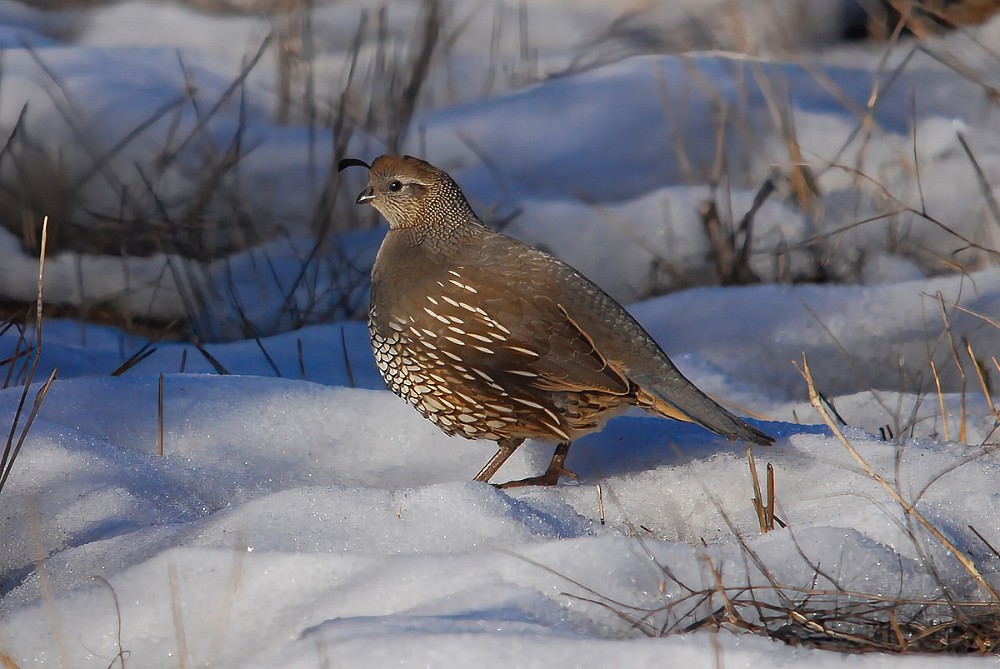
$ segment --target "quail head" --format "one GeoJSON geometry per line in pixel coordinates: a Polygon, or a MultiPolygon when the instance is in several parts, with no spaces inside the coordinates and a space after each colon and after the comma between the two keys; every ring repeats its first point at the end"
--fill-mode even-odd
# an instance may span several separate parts
{"type": "Polygon", "coordinates": [[[372,270],[369,330],[376,363],[388,387],[448,434],[495,441],[499,449],[474,478],[487,483],[525,438],[558,443],[546,473],[503,485],[554,485],[562,475],[576,476],[563,466],[572,440],[601,428],[608,419],[634,405],[660,416],[696,423],[724,437],[765,445],[774,439],[721,407],[684,377],[652,338],[621,305],[569,265],[522,242],[488,229],[477,217],[456,182],[445,172],[415,157],[386,155],[369,165],[355,158],[340,161],[340,170],[353,165],[369,168],[369,185],[357,198],[357,204],[372,204],[391,225],[372,270]]]}

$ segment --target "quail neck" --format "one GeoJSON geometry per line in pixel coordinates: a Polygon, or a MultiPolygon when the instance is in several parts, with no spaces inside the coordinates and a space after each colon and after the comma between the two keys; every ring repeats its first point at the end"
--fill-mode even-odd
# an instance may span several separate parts
{"type": "Polygon", "coordinates": [[[478,219],[458,185],[445,173],[435,169],[423,162],[408,156],[384,156],[375,160],[370,168],[369,188],[358,197],[358,203],[370,203],[387,219],[391,232],[405,239],[413,246],[423,245],[423,251],[453,253],[460,245],[471,242],[474,237],[487,230],[478,219]]]}

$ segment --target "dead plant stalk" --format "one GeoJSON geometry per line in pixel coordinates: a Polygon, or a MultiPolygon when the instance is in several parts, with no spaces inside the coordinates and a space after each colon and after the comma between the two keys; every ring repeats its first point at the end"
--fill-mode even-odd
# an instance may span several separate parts
{"type": "Polygon", "coordinates": [[[941,546],[953,554],[967,572],[990,596],[994,602],[1000,602],[1000,595],[984,578],[970,558],[962,552],[935,527],[895,488],[866,461],[845,436],[828,411],[815,387],[806,356],[803,355],[802,366],[797,368],[807,383],[810,403],[814,408],[837,439],[865,474],[874,481],[911,517],[927,530],[941,546]]]}
{"type": "Polygon", "coordinates": [[[44,276],[48,223],[48,216],[43,221],[40,245],[38,282],[36,308],[36,338],[34,355],[8,435],[0,461],[0,492],[5,485],[17,457],[44,399],[56,376],[57,369],[53,369],[48,379],[37,392],[32,408],[28,415],[26,422],[15,444],[14,439],[26,401],[30,386],[38,365],[42,350],[42,316],[44,276]]]}

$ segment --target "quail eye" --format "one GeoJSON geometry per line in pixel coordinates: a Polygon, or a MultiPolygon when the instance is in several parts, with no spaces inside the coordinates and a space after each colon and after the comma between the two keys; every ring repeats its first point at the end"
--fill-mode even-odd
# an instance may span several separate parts
{"type": "Polygon", "coordinates": [[[391,192],[396,192],[400,191],[403,187],[403,183],[397,180],[392,180],[388,185],[388,190],[391,192]]]}

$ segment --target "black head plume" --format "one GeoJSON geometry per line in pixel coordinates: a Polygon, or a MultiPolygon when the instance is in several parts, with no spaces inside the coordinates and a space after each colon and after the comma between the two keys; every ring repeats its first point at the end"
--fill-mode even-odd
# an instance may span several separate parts
{"type": "Polygon", "coordinates": [[[339,160],[338,164],[338,173],[349,167],[358,166],[370,169],[370,165],[362,160],[355,158],[347,158],[339,160]]]}

